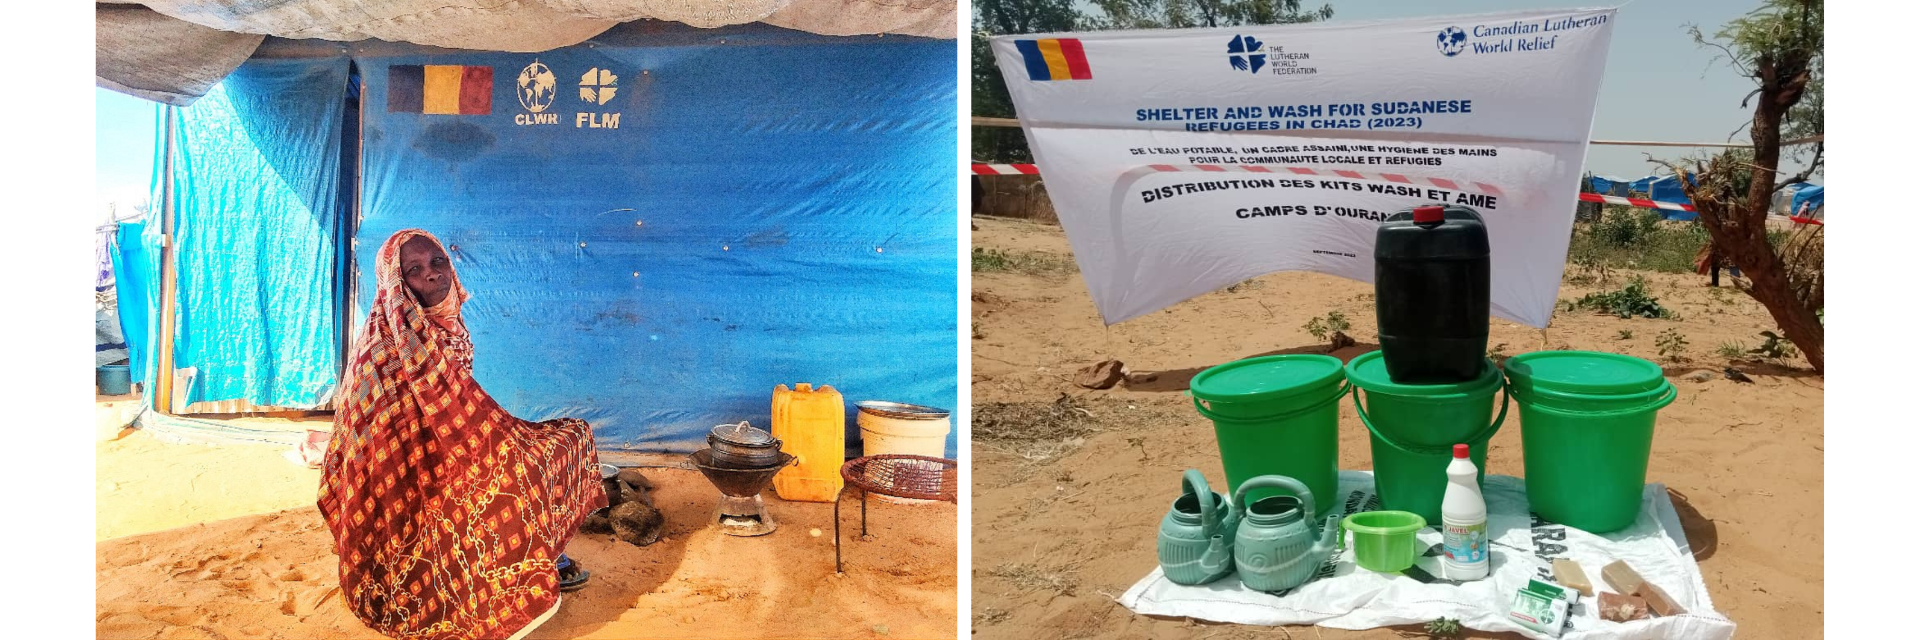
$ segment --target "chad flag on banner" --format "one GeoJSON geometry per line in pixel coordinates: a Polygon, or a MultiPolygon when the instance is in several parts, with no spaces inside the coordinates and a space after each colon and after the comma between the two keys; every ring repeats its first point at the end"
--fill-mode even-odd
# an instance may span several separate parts
{"type": "Polygon", "coordinates": [[[391,65],[388,76],[388,112],[435,114],[481,115],[491,114],[492,68],[481,66],[443,65],[391,65]]]}
{"type": "Polygon", "coordinates": [[[1087,80],[1092,78],[1091,73],[1080,39],[1062,39],[1016,40],[1015,45],[1023,57],[1031,81],[1087,80]]]}

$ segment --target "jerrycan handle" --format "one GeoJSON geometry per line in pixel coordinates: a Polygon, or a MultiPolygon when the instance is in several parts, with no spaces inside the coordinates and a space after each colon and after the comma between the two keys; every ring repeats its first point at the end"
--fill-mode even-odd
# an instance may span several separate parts
{"type": "Polygon", "coordinates": [[[1311,490],[1297,479],[1280,475],[1263,475],[1250,479],[1241,485],[1235,493],[1232,503],[1233,508],[1238,512],[1244,514],[1247,508],[1244,500],[1250,489],[1265,488],[1278,488],[1291,493],[1302,501],[1304,519],[1311,519],[1315,511],[1315,503],[1311,490]]]}
{"type": "Polygon", "coordinates": [[[1192,493],[1196,496],[1201,511],[1200,515],[1204,535],[1210,539],[1218,533],[1214,515],[1219,506],[1215,504],[1214,495],[1199,470],[1190,469],[1183,472],[1182,492],[1192,493]]]}

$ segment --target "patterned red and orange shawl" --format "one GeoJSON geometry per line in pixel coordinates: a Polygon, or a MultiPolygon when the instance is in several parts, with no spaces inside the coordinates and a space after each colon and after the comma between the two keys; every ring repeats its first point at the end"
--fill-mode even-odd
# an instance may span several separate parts
{"type": "Polygon", "coordinates": [[[571,418],[534,423],[511,417],[472,378],[470,345],[457,308],[467,297],[456,276],[448,300],[430,313],[403,283],[397,255],[402,244],[416,235],[440,242],[422,230],[404,230],[387,239],[377,257],[378,293],[352,355],[339,398],[331,446],[326,455],[318,505],[335,539],[343,598],[360,621],[393,638],[429,640],[499,639],[509,637],[557,602],[556,558],[587,513],[608,505],[595,465],[594,440],[586,422],[571,418]]]}

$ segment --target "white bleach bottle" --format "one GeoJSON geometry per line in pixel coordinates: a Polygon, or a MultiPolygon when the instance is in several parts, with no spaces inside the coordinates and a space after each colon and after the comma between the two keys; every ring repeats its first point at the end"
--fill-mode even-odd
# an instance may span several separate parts
{"type": "Polygon", "coordinates": [[[1453,458],[1446,470],[1448,481],[1443,497],[1442,510],[1443,545],[1445,552],[1443,563],[1446,579],[1468,581],[1482,579],[1488,575],[1490,563],[1485,502],[1478,484],[1478,470],[1471,460],[1468,444],[1455,444],[1453,458]]]}

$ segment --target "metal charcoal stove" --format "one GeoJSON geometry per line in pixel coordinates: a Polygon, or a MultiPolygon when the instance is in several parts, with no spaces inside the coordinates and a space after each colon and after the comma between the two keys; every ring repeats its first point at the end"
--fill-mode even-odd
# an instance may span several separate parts
{"type": "Polygon", "coordinates": [[[736,536],[759,536],[774,532],[776,524],[767,511],[761,495],[776,474],[795,459],[791,454],[780,452],[777,464],[752,468],[733,468],[715,465],[712,449],[703,449],[690,454],[690,461],[722,494],[715,523],[724,534],[736,536]]]}

